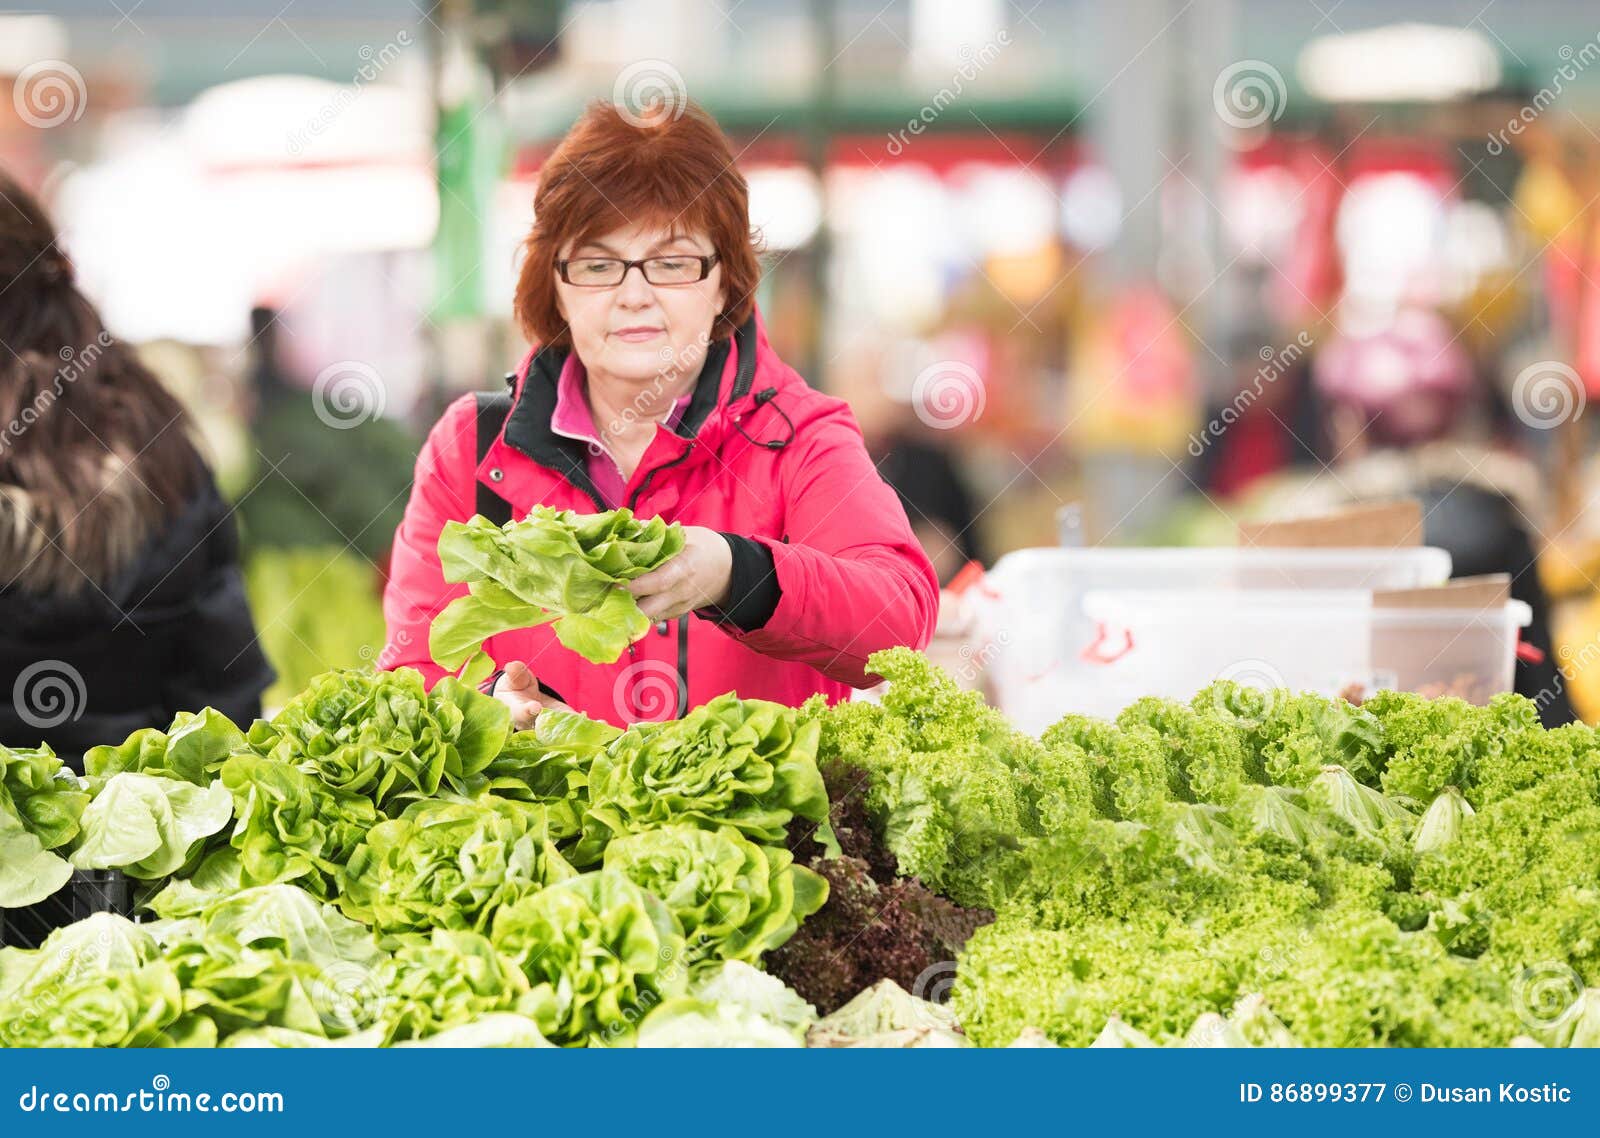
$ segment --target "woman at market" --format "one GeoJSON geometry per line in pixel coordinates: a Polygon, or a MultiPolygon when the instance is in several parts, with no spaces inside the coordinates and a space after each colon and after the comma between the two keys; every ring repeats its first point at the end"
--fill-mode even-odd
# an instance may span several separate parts
{"type": "Polygon", "coordinates": [[[0,743],[29,748],[45,742],[77,770],[88,746],[120,742],[135,729],[167,726],[177,711],[212,706],[242,724],[260,714],[260,695],[273,679],[247,610],[231,515],[193,441],[184,410],[125,344],[108,335],[96,310],[76,286],[73,269],[40,205],[8,176],[0,172],[0,387],[0,689],[0,743]]]}
{"type": "Polygon", "coordinates": [[[884,647],[927,644],[938,612],[938,582],[894,492],[878,477],[847,405],[814,391],[772,351],[753,300],[760,270],[749,220],[747,187],[720,127],[694,105],[639,115],[599,102],[589,108],[543,166],[515,302],[518,320],[535,347],[511,376],[509,407],[468,395],[450,405],[421,450],[386,589],[386,666],[416,666],[432,681],[443,673],[428,657],[429,623],[465,586],[445,583],[436,549],[442,525],[504,504],[500,517],[521,517],[538,504],[589,513],[620,507],[684,525],[683,551],[627,586],[654,627],[614,665],[594,665],[562,646],[548,626],[502,633],[484,646],[499,669],[484,686],[510,705],[519,727],[556,702],[617,724],[676,716],[725,692],[795,704],[818,692],[833,701],[871,682],[866,657],[884,647]]]}

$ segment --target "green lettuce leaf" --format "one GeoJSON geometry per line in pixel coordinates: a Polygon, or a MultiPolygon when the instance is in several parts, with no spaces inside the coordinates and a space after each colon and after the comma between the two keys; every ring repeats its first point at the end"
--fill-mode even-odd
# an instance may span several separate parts
{"type": "Polygon", "coordinates": [[[76,777],[46,745],[35,749],[16,749],[0,746],[0,908],[22,907],[42,901],[60,889],[71,876],[71,865],[62,857],[49,851],[59,849],[77,837],[89,797],[76,777]]]}
{"type": "Polygon", "coordinates": [[[592,865],[612,838],[680,822],[714,830],[728,825],[756,843],[783,843],[788,825],[797,816],[819,823],[827,817],[828,799],[816,762],[819,726],[814,719],[798,723],[794,709],[761,700],[742,701],[730,693],[710,701],[680,720],[636,726],[615,739],[590,765],[585,836],[573,852],[574,865],[592,865]]]}
{"type": "Polygon", "coordinates": [[[827,882],[813,871],[793,864],[793,856],[786,849],[758,846],[729,826],[713,831],[687,825],[675,825],[618,838],[605,849],[604,866],[627,874],[634,882],[664,901],[684,929],[690,962],[715,959],[758,962],[764,952],[787,941],[805,917],[820,909],[827,896],[827,882]]]}
{"type": "Polygon", "coordinates": [[[203,864],[195,878],[209,877],[214,885],[236,876],[242,886],[295,882],[322,899],[333,896],[352,852],[379,818],[373,803],[364,797],[336,792],[288,762],[265,758],[250,752],[230,756],[221,769],[222,781],[232,795],[237,822],[230,840],[234,856],[223,860],[214,855],[203,864]]]}
{"type": "Polygon", "coordinates": [[[623,1044],[629,1041],[643,1015],[665,999],[683,994],[688,986],[682,934],[666,905],[615,871],[598,871],[560,882],[497,911],[491,938],[496,949],[520,967],[532,985],[527,1010],[547,1039],[562,1046],[623,1044]]]}
{"type": "Polygon", "coordinates": [[[230,754],[247,748],[247,737],[234,723],[215,709],[206,708],[197,713],[179,712],[166,732],[151,728],[135,731],[119,746],[104,745],[91,748],[84,755],[85,773],[96,786],[120,772],[163,774],[204,787],[210,785],[222,764],[230,754]]]}
{"type": "Polygon", "coordinates": [[[86,1047],[161,1046],[170,1042],[165,1031],[182,1014],[182,989],[174,970],[161,958],[156,940],[130,920],[110,914],[98,914],[53,932],[38,950],[0,949],[0,1047],[86,1047]]]}
{"type": "MultiPolygon", "coordinates": [[[[383,1013],[385,1043],[433,1039],[436,1046],[548,1046],[528,1014],[533,1004],[528,979],[515,964],[499,954],[487,938],[474,932],[435,929],[427,940],[406,944],[397,951],[388,972],[383,1013]],[[526,1029],[513,1034],[523,1042],[474,1043],[470,1026],[495,1016],[514,1017],[532,1029],[539,1042],[528,1041],[526,1029]]],[[[484,1037],[503,1032],[510,1020],[502,1019],[495,1025],[481,1028],[484,1037]]]]}
{"type": "Polygon", "coordinates": [[[776,977],[742,961],[726,962],[695,980],[691,994],[695,999],[719,1005],[735,1005],[783,1029],[802,1042],[809,1027],[817,1018],[816,1009],[776,977]]]}
{"type": "Polygon", "coordinates": [[[472,1048],[546,1048],[554,1046],[541,1034],[537,1023],[528,1017],[509,1012],[491,1012],[469,1022],[457,1025],[420,1040],[411,1040],[395,1043],[395,1047],[472,1048]]]}
{"type": "Polygon", "coordinates": [[[588,516],[537,505],[525,519],[498,526],[480,516],[444,525],[437,547],[446,581],[469,584],[469,593],[450,602],[430,628],[430,652],[436,663],[454,672],[467,664],[462,680],[476,684],[492,667],[481,645],[501,632],[553,622],[557,640],[594,663],[612,663],[631,643],[647,633],[650,623],[622,584],[663,564],[683,549],[683,528],[658,519],[638,520],[626,508],[588,516]]]}
{"type": "Polygon", "coordinates": [[[637,1034],[636,1045],[641,1048],[799,1048],[804,1044],[792,1033],[738,1004],[720,1004],[694,998],[680,997],[665,1002],[648,1015],[637,1034]]]}
{"type": "Polygon", "coordinates": [[[411,668],[376,673],[350,669],[324,673],[269,721],[257,721],[249,731],[249,745],[262,755],[293,765],[338,792],[366,796],[383,810],[448,790],[466,793],[502,748],[510,728],[510,711],[504,704],[448,676],[428,691],[420,674],[411,668]]]}
{"type": "Polygon", "coordinates": [[[233,800],[220,779],[205,787],[156,775],[122,772],[108,779],[83,813],[81,836],[71,855],[72,864],[81,869],[119,869],[130,876],[146,880],[167,876],[181,868],[198,842],[224,829],[233,818],[233,800]]]}
{"type": "Polygon", "coordinates": [[[376,824],[352,853],[343,875],[343,892],[337,903],[346,914],[386,933],[421,932],[433,929],[485,931],[496,909],[550,883],[575,875],[551,839],[544,806],[487,798],[471,802],[425,801],[414,803],[398,818],[376,824]]]}

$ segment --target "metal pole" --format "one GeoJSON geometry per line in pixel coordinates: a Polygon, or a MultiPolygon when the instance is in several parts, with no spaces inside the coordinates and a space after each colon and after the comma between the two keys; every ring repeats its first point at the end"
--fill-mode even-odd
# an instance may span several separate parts
{"type": "Polygon", "coordinates": [[[813,116],[806,133],[808,163],[817,181],[820,205],[820,222],[809,246],[808,276],[809,290],[815,306],[815,317],[810,323],[805,374],[809,382],[818,387],[825,386],[826,332],[831,252],[827,182],[828,152],[833,133],[838,92],[837,76],[831,63],[837,53],[837,0],[811,0],[810,7],[819,68],[813,95],[813,116]]]}

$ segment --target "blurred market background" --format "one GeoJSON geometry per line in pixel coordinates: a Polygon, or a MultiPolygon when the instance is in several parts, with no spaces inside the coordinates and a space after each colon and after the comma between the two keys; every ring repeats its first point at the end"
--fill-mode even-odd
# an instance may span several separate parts
{"type": "Polygon", "coordinates": [[[816,385],[846,397],[948,581],[965,563],[1040,544],[1230,543],[1241,519],[1312,511],[1354,498],[1421,495],[1431,523],[1468,535],[1522,535],[1550,598],[1566,684],[1584,717],[1600,716],[1600,480],[1585,402],[1600,386],[1600,10],[1579,0],[798,0],[230,0],[52,0],[44,9],[0,5],[0,163],[50,204],[78,273],[115,335],[131,341],[194,412],[241,521],[256,619],[281,680],[268,705],[328,666],[375,659],[384,639],[377,595],[420,438],[453,394],[495,386],[525,349],[508,316],[539,165],[588,99],[695,98],[733,136],[768,252],[760,301],[776,349],[816,385]]]}

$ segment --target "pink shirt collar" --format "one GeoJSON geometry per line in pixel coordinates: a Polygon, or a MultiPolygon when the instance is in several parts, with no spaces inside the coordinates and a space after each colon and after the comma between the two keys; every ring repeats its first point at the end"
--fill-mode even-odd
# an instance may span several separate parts
{"type": "MultiPolygon", "coordinates": [[[[606,508],[615,508],[621,504],[625,495],[627,482],[615,458],[605,444],[594,422],[593,413],[586,394],[584,369],[575,352],[570,352],[565,359],[558,381],[556,405],[550,419],[553,433],[586,443],[588,472],[606,508]]],[[[675,401],[670,413],[662,423],[665,428],[676,430],[693,396],[691,391],[675,401]]]]}

